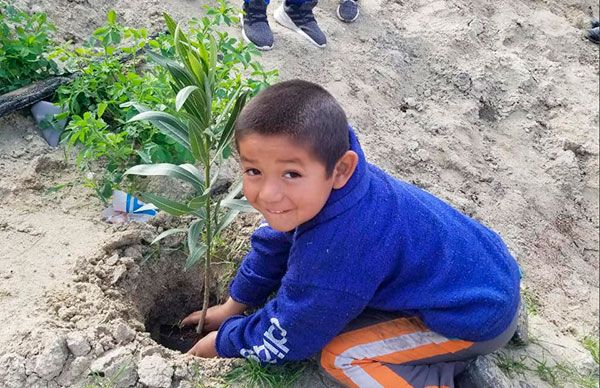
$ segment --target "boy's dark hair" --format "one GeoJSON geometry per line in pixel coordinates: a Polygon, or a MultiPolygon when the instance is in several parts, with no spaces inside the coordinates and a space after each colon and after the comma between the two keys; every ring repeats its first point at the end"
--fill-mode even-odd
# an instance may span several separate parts
{"type": "Polygon", "coordinates": [[[273,85],[262,91],[247,104],[238,117],[235,126],[235,140],[237,146],[240,139],[254,133],[266,136],[282,135],[287,136],[295,142],[309,147],[315,157],[325,165],[327,176],[330,177],[337,161],[349,148],[349,135],[347,118],[343,110],[332,95],[319,85],[301,80],[290,80],[273,85]]]}

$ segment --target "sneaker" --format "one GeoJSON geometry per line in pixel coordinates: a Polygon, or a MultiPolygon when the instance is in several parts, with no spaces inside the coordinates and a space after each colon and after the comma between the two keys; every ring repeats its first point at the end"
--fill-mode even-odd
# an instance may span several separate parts
{"type": "Polygon", "coordinates": [[[339,19],[345,22],[349,23],[354,21],[358,18],[359,12],[359,8],[358,4],[356,0],[341,0],[337,8],[337,15],[339,19]]]}
{"type": "Polygon", "coordinates": [[[315,19],[312,11],[318,0],[308,0],[301,4],[286,4],[286,0],[281,5],[274,13],[275,20],[280,24],[300,34],[317,47],[322,48],[326,47],[326,37],[318,25],[315,19]]]}
{"type": "Polygon", "coordinates": [[[250,0],[244,1],[243,8],[244,14],[241,18],[242,24],[242,35],[245,41],[253,43],[259,50],[267,51],[273,49],[273,35],[267,20],[267,16],[266,12],[267,8],[267,3],[263,0],[250,0]]]}
{"type": "Polygon", "coordinates": [[[587,30],[587,32],[586,37],[592,42],[598,44],[600,44],[600,27],[597,26],[597,27],[592,28],[587,30]]]}

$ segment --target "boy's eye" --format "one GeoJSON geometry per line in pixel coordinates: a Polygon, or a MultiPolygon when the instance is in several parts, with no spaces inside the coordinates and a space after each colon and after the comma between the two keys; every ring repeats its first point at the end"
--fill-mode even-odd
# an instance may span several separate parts
{"type": "Polygon", "coordinates": [[[285,172],[283,176],[286,178],[298,178],[302,175],[294,171],[287,171],[289,172],[285,172]]]}
{"type": "Polygon", "coordinates": [[[260,175],[260,171],[256,169],[252,168],[248,168],[250,169],[246,169],[244,173],[249,176],[255,176],[260,175]]]}

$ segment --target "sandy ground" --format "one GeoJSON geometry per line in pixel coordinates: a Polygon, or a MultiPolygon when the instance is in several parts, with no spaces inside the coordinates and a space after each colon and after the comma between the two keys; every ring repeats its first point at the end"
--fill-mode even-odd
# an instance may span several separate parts
{"type": "MultiPolygon", "coordinates": [[[[418,184],[501,233],[523,269],[523,287],[538,313],[530,317],[532,335],[537,341],[525,351],[553,362],[570,362],[580,369],[590,368],[589,357],[578,341],[584,336],[598,334],[599,274],[599,168],[598,47],[581,37],[592,16],[598,17],[598,4],[592,0],[498,1],[440,1],[364,0],[359,21],[347,26],[334,17],[336,2],[329,0],[320,2],[316,15],[329,40],[325,50],[312,47],[296,35],[271,21],[276,41],[274,50],[260,58],[266,68],[279,68],[282,79],[302,78],[321,83],[339,99],[358,133],[369,160],[399,178],[418,184]]],[[[78,175],[60,150],[52,150],[38,137],[27,112],[18,112],[0,120],[0,343],[6,344],[0,352],[0,365],[8,366],[0,378],[8,386],[55,386],[74,381],[108,351],[121,351],[111,361],[142,352],[138,376],[126,381],[144,383],[144,369],[166,360],[174,371],[173,387],[191,375],[190,364],[170,352],[152,351],[152,341],[137,331],[144,319],[128,313],[109,318],[68,312],[63,307],[88,305],[105,312],[128,310],[125,292],[107,293],[120,270],[146,272],[132,248],[143,250],[144,235],[158,232],[157,226],[122,231],[100,222],[101,205],[78,182],[78,175]],[[85,354],[73,336],[86,338],[91,350],[85,354]],[[54,340],[65,337],[72,346],[52,345],[54,340]],[[134,233],[121,244],[122,233],[134,233]],[[59,336],[39,332],[52,328],[59,336]],[[94,341],[106,339],[102,346],[94,348],[94,341]],[[82,277],[82,267],[94,274],[82,277]],[[163,354],[163,361],[156,361],[155,354],[163,354]]],[[[104,21],[107,10],[115,8],[125,24],[159,29],[163,9],[180,19],[200,14],[200,2],[191,0],[67,1],[17,1],[27,9],[47,12],[63,38],[80,41],[104,21]]],[[[226,362],[206,365],[208,380],[230,367],[226,362]]],[[[546,385],[534,373],[517,379],[538,387],[546,385]]],[[[136,289],[130,281],[121,290],[136,289]]]]}

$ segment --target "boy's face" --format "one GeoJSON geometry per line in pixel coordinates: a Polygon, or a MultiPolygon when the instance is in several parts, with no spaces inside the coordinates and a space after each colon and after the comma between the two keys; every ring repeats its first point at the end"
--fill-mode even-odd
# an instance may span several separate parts
{"type": "Polygon", "coordinates": [[[325,165],[316,159],[307,148],[294,143],[285,136],[265,136],[257,134],[250,134],[238,140],[238,145],[243,173],[243,191],[250,204],[262,214],[273,229],[284,232],[290,231],[316,216],[323,207],[329,196],[334,186],[334,176],[327,178],[325,165]]]}

